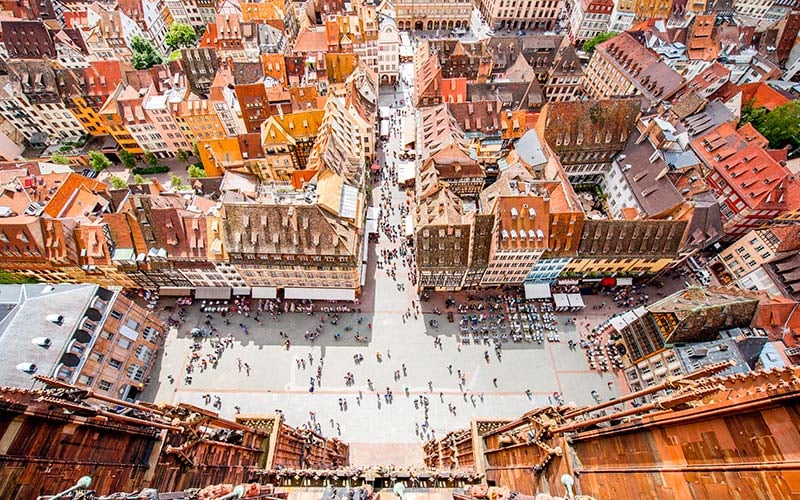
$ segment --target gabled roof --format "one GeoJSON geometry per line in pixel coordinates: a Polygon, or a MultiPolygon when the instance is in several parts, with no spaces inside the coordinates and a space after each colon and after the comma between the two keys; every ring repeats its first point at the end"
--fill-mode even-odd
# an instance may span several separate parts
{"type": "Polygon", "coordinates": [[[791,101],[791,99],[778,90],[774,88],[766,82],[755,82],[741,85],[742,95],[743,93],[742,101],[744,105],[750,105],[756,108],[763,107],[770,111],[778,107],[791,101]]]}
{"type": "Polygon", "coordinates": [[[591,150],[615,148],[622,148],[633,130],[640,111],[640,100],[636,98],[589,100],[578,101],[554,102],[546,104],[539,118],[540,122],[544,119],[544,138],[554,151],[591,150]]]}
{"type": "Polygon", "coordinates": [[[751,126],[744,126],[737,130],[730,124],[726,123],[692,142],[692,147],[708,166],[714,169],[748,207],[761,209],[766,208],[789,210],[800,208],[800,185],[788,169],[772,158],[764,148],[766,140],[751,126]]]}
{"type": "Polygon", "coordinates": [[[324,27],[319,27],[315,28],[308,28],[301,31],[297,36],[293,50],[294,54],[318,52],[326,52],[328,48],[326,31],[325,31],[324,27]]]}
{"type": "Polygon", "coordinates": [[[617,66],[638,89],[642,94],[647,95],[649,101],[668,99],[680,89],[683,83],[683,77],[660,60],[658,56],[644,46],[628,32],[624,32],[598,45],[596,49],[600,51],[615,62],[617,66]]]}

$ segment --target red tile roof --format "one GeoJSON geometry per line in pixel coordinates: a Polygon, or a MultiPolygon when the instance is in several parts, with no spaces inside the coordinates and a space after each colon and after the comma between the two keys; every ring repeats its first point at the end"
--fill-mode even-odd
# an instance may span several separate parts
{"type": "Polygon", "coordinates": [[[714,169],[721,176],[744,203],[750,208],[765,209],[790,210],[800,207],[800,185],[788,169],[773,159],[764,148],[765,139],[751,126],[745,125],[737,131],[730,123],[726,123],[692,142],[692,147],[708,166],[714,169]]]}
{"type": "Polygon", "coordinates": [[[763,107],[771,111],[777,107],[789,102],[791,100],[773,88],[768,84],[763,82],[753,83],[743,84],[741,87],[743,95],[742,100],[743,106],[750,104],[756,108],[763,107]]]}

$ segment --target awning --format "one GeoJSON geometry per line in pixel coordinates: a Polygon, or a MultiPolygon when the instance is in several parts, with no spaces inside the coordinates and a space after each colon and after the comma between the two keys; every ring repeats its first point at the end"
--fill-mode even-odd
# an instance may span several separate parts
{"type": "Polygon", "coordinates": [[[566,297],[569,302],[569,306],[573,308],[582,308],[586,306],[580,294],[567,294],[566,297]]]}
{"type": "Polygon", "coordinates": [[[525,295],[526,299],[540,299],[547,298],[551,297],[550,283],[525,283],[524,287],[525,295]]]}
{"type": "Polygon", "coordinates": [[[411,180],[414,180],[416,171],[415,162],[413,161],[404,161],[400,162],[397,162],[397,176],[399,184],[404,184],[411,180]]]}
{"type": "Polygon", "coordinates": [[[367,219],[365,227],[365,234],[370,235],[368,234],[378,233],[378,227],[377,220],[375,219],[367,219]]]}
{"type": "Polygon", "coordinates": [[[383,119],[380,124],[380,136],[383,137],[388,137],[390,128],[390,124],[388,119],[383,119]]]}
{"type": "Polygon", "coordinates": [[[336,300],[355,301],[355,289],[344,289],[304,288],[292,288],[288,287],[284,289],[284,297],[287,299],[299,299],[322,300],[336,300]]]}
{"type": "Polygon", "coordinates": [[[251,291],[251,287],[234,287],[233,290],[233,295],[250,295],[251,291]]]}
{"type": "Polygon", "coordinates": [[[568,286],[575,285],[579,285],[579,280],[577,279],[558,279],[556,284],[568,286]]]}
{"type": "Polygon", "coordinates": [[[159,287],[159,295],[164,296],[187,296],[191,295],[192,288],[188,287],[159,287]]]}
{"type": "Polygon", "coordinates": [[[252,287],[252,298],[261,299],[273,299],[277,297],[277,287],[252,287]]]}
{"type": "Polygon", "coordinates": [[[204,299],[225,300],[230,299],[231,293],[231,287],[197,287],[195,293],[195,299],[204,299]]]}
{"type": "Polygon", "coordinates": [[[362,287],[365,286],[367,271],[367,264],[363,264],[361,268],[361,270],[360,283],[362,287]]]}
{"type": "Polygon", "coordinates": [[[408,239],[409,238],[414,236],[414,228],[412,216],[410,214],[406,216],[405,221],[405,235],[408,239]]]}
{"type": "Polygon", "coordinates": [[[612,277],[606,277],[601,279],[600,284],[601,286],[606,287],[612,287],[616,286],[617,282],[616,278],[612,277]]]}
{"type": "Polygon", "coordinates": [[[408,119],[403,121],[403,127],[401,133],[401,146],[405,148],[412,144],[416,143],[416,127],[413,119],[408,119]]]}
{"type": "Polygon", "coordinates": [[[367,219],[378,219],[380,215],[380,207],[372,206],[367,208],[367,219]]]}
{"type": "Polygon", "coordinates": [[[566,294],[553,294],[553,298],[556,309],[565,308],[569,308],[570,304],[568,298],[566,294]]]}
{"type": "Polygon", "coordinates": [[[633,284],[633,279],[631,278],[616,278],[616,282],[617,286],[632,286],[633,284]]]}

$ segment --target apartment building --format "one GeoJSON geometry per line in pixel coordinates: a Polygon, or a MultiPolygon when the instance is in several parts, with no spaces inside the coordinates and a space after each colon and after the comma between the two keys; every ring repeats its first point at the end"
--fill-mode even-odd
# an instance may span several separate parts
{"type": "Polygon", "coordinates": [[[82,136],[87,130],[67,108],[61,98],[59,84],[55,71],[46,60],[12,60],[7,63],[8,77],[0,95],[0,115],[10,123],[29,141],[37,143],[67,139],[76,139],[82,136]]]}
{"type": "Polygon", "coordinates": [[[602,98],[641,95],[645,101],[643,105],[649,107],[673,96],[683,85],[683,78],[659,59],[657,55],[644,46],[630,33],[624,32],[597,46],[587,66],[584,70],[583,89],[589,97],[602,98]]]}
{"type": "Polygon", "coordinates": [[[467,0],[455,0],[446,4],[438,1],[428,0],[419,1],[413,0],[398,0],[394,3],[396,14],[396,20],[400,30],[451,30],[457,28],[468,29],[470,23],[473,3],[467,0]]]}
{"type": "Polygon", "coordinates": [[[252,187],[259,196],[255,201],[246,201],[240,196],[226,196],[223,200],[223,217],[224,240],[230,262],[248,285],[262,294],[274,294],[280,287],[286,299],[354,300],[360,288],[360,276],[362,261],[362,238],[359,229],[362,218],[364,198],[357,188],[343,185],[343,180],[333,172],[324,171],[302,191],[289,190],[277,184],[274,188],[264,184],[252,187]]]}
{"type": "Polygon", "coordinates": [[[613,6],[614,4],[609,22],[609,31],[621,32],[629,30],[633,26],[635,19],[635,15],[633,10],[634,0],[613,0],[613,6]]]}
{"type": "Polygon", "coordinates": [[[16,366],[10,364],[2,368],[4,384],[29,389],[34,384],[33,375],[42,375],[110,397],[134,401],[148,383],[149,373],[165,331],[165,325],[147,310],[120,293],[93,284],[65,285],[1,285],[0,291],[9,310],[0,327],[0,344],[10,359],[21,360],[16,366]]]}
{"type": "Polygon", "coordinates": [[[580,0],[573,5],[570,21],[570,39],[575,46],[580,46],[586,41],[601,33],[608,31],[614,7],[614,3],[610,0],[580,0]]]}
{"type": "Polygon", "coordinates": [[[635,128],[636,120],[640,112],[641,102],[637,97],[626,99],[594,99],[564,102],[551,102],[545,105],[537,120],[536,128],[551,150],[558,156],[562,166],[572,182],[585,183],[598,183],[610,169],[614,157],[621,152],[635,128]]]}
{"type": "Polygon", "coordinates": [[[634,0],[633,6],[634,20],[636,22],[646,21],[650,19],[668,19],[672,13],[673,5],[673,0],[634,0]]]}
{"type": "Polygon", "coordinates": [[[769,154],[767,141],[750,123],[737,129],[731,123],[725,123],[690,142],[692,149],[709,169],[706,181],[721,202],[721,212],[726,238],[731,240],[741,236],[783,213],[795,210],[800,206],[800,186],[792,174],[769,154]]]}
{"type": "Polygon", "coordinates": [[[476,5],[486,21],[492,29],[551,31],[555,29],[565,7],[565,3],[560,0],[482,0],[476,5]]]}
{"type": "Polygon", "coordinates": [[[752,230],[734,242],[715,256],[710,264],[711,269],[715,271],[723,282],[733,281],[738,283],[744,276],[754,271],[773,259],[776,255],[791,252],[796,252],[800,247],[800,227],[789,225],[774,225],[769,227],[752,230]],[[718,269],[720,264],[723,269],[718,269]]]}
{"type": "Polygon", "coordinates": [[[378,36],[378,69],[377,67],[378,80],[381,85],[387,84],[392,85],[398,82],[399,76],[400,35],[394,20],[384,16],[381,19],[380,30],[378,36]]]}

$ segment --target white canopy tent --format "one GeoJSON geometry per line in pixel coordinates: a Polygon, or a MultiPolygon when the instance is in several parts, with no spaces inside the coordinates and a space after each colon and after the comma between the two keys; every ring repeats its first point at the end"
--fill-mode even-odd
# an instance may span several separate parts
{"type": "Polygon", "coordinates": [[[569,302],[569,306],[574,309],[584,308],[585,304],[583,300],[581,295],[577,293],[573,293],[571,294],[567,294],[566,297],[569,302]]]}
{"type": "Polygon", "coordinates": [[[273,299],[277,297],[277,287],[252,287],[252,298],[261,299],[273,299]]]}
{"type": "Polygon", "coordinates": [[[549,283],[525,283],[524,288],[526,299],[543,299],[551,297],[551,292],[549,283]]]}
{"type": "Polygon", "coordinates": [[[195,293],[195,298],[198,299],[226,300],[230,299],[231,295],[231,287],[197,287],[195,293]]]}
{"type": "Polygon", "coordinates": [[[288,287],[284,289],[284,297],[287,299],[299,299],[322,300],[336,300],[355,301],[355,290],[353,289],[298,288],[288,287]]]}

